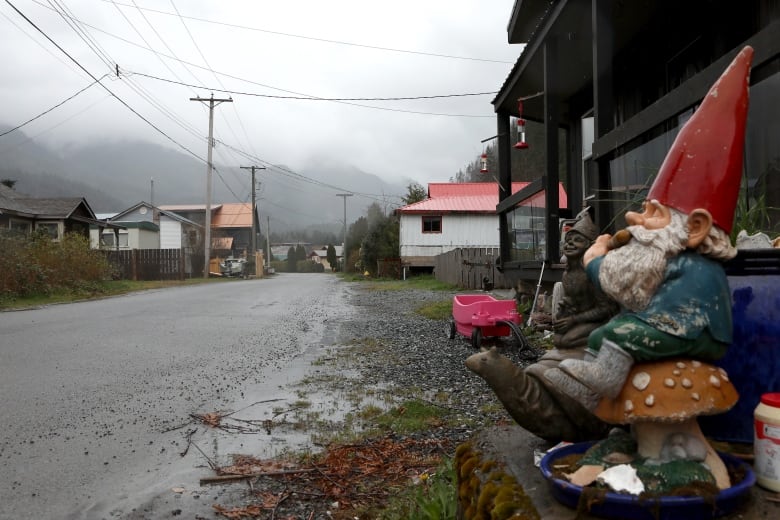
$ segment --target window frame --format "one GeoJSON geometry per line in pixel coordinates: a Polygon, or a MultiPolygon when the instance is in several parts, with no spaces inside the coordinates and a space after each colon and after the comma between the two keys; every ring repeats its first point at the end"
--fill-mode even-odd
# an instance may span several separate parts
{"type": "Polygon", "coordinates": [[[45,229],[50,230],[56,227],[56,235],[52,236],[51,232],[48,233],[52,241],[58,242],[62,237],[63,233],[62,224],[60,221],[37,221],[35,227],[36,231],[39,229],[45,229]]]}
{"type": "Polygon", "coordinates": [[[31,221],[22,219],[10,218],[9,221],[9,230],[16,232],[22,233],[28,235],[32,232],[33,227],[33,223],[31,221]]]}
{"type": "MultiPolygon", "coordinates": [[[[421,232],[424,234],[441,234],[443,227],[443,220],[442,215],[421,215],[421,232]],[[432,224],[434,223],[438,223],[438,229],[430,229],[426,230],[426,224],[432,224]]],[[[434,226],[428,226],[432,228],[434,226]]]]}

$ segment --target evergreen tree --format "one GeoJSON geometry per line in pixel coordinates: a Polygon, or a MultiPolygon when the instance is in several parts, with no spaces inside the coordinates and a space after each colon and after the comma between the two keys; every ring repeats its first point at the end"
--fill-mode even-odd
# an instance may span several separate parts
{"type": "Polygon", "coordinates": [[[427,192],[425,188],[418,183],[414,182],[407,185],[407,194],[402,198],[403,202],[407,205],[412,204],[416,202],[422,201],[427,199],[427,192]]]}
{"type": "Polygon", "coordinates": [[[329,244],[327,248],[326,258],[333,271],[337,270],[337,258],[336,251],[334,245],[329,244]]]}
{"type": "Polygon", "coordinates": [[[398,258],[400,248],[399,243],[399,232],[400,228],[398,218],[394,216],[387,217],[383,216],[381,220],[374,223],[365,237],[361,244],[360,255],[361,262],[363,269],[368,271],[373,275],[377,274],[380,261],[385,259],[398,258]]]}
{"type": "Polygon", "coordinates": [[[354,251],[358,251],[363,240],[369,229],[367,217],[362,216],[349,226],[344,250],[342,254],[345,262],[344,267],[344,271],[347,272],[354,271],[355,267],[347,260],[353,255],[349,254],[354,251]]]}
{"type": "Polygon", "coordinates": [[[296,249],[293,245],[288,249],[287,260],[288,272],[297,272],[297,258],[296,249]]]}

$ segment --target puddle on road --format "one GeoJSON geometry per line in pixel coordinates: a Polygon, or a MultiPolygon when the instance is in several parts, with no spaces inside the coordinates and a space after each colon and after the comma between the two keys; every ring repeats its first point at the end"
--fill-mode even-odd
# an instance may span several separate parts
{"type": "MultiPolygon", "coordinates": [[[[223,415],[218,428],[197,424],[200,434],[192,439],[211,461],[218,466],[230,465],[234,454],[248,455],[260,459],[268,459],[292,453],[314,453],[320,451],[323,435],[332,436],[342,431],[345,421],[349,422],[348,431],[359,431],[359,421],[349,420],[359,410],[371,407],[387,410],[390,406],[385,392],[373,392],[358,379],[358,372],[350,370],[338,370],[331,361],[338,356],[338,347],[321,347],[307,351],[276,377],[271,377],[263,382],[250,385],[244,389],[243,398],[230,410],[200,411],[200,415],[215,412],[223,415]]],[[[197,451],[190,456],[205,457],[197,451]]]]}

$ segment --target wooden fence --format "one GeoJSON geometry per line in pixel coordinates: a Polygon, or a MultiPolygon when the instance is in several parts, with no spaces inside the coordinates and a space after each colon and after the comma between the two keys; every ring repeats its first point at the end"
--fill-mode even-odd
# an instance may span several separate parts
{"type": "Polygon", "coordinates": [[[499,258],[500,252],[498,248],[458,248],[435,257],[435,276],[437,280],[453,284],[465,289],[485,289],[486,282],[496,289],[507,289],[511,288],[510,284],[496,268],[496,263],[499,258]]]}
{"type": "Polygon", "coordinates": [[[107,252],[107,258],[113,265],[119,277],[123,279],[136,280],[185,280],[185,252],[180,249],[134,249],[130,250],[112,251],[107,252]]]}

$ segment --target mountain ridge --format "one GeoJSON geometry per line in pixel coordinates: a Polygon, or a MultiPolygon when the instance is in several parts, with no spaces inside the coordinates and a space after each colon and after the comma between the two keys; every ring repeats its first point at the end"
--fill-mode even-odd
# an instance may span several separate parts
{"type": "MultiPolygon", "coordinates": [[[[141,201],[162,205],[171,204],[205,204],[206,168],[204,163],[178,151],[145,141],[105,141],[69,146],[57,149],[37,142],[19,130],[0,139],[0,178],[18,181],[14,187],[19,192],[34,197],[84,197],[96,213],[119,212],[141,201]]],[[[402,204],[401,198],[406,192],[405,185],[387,182],[372,174],[333,158],[322,157],[309,159],[299,173],[284,165],[266,165],[266,169],[256,171],[259,187],[256,194],[260,215],[270,215],[276,229],[315,226],[342,229],[344,219],[344,201],[335,195],[339,193],[354,193],[346,203],[348,224],[365,214],[365,209],[375,201],[387,212],[402,204]]],[[[250,172],[237,166],[225,166],[214,162],[212,203],[251,202],[250,172]]]]}

